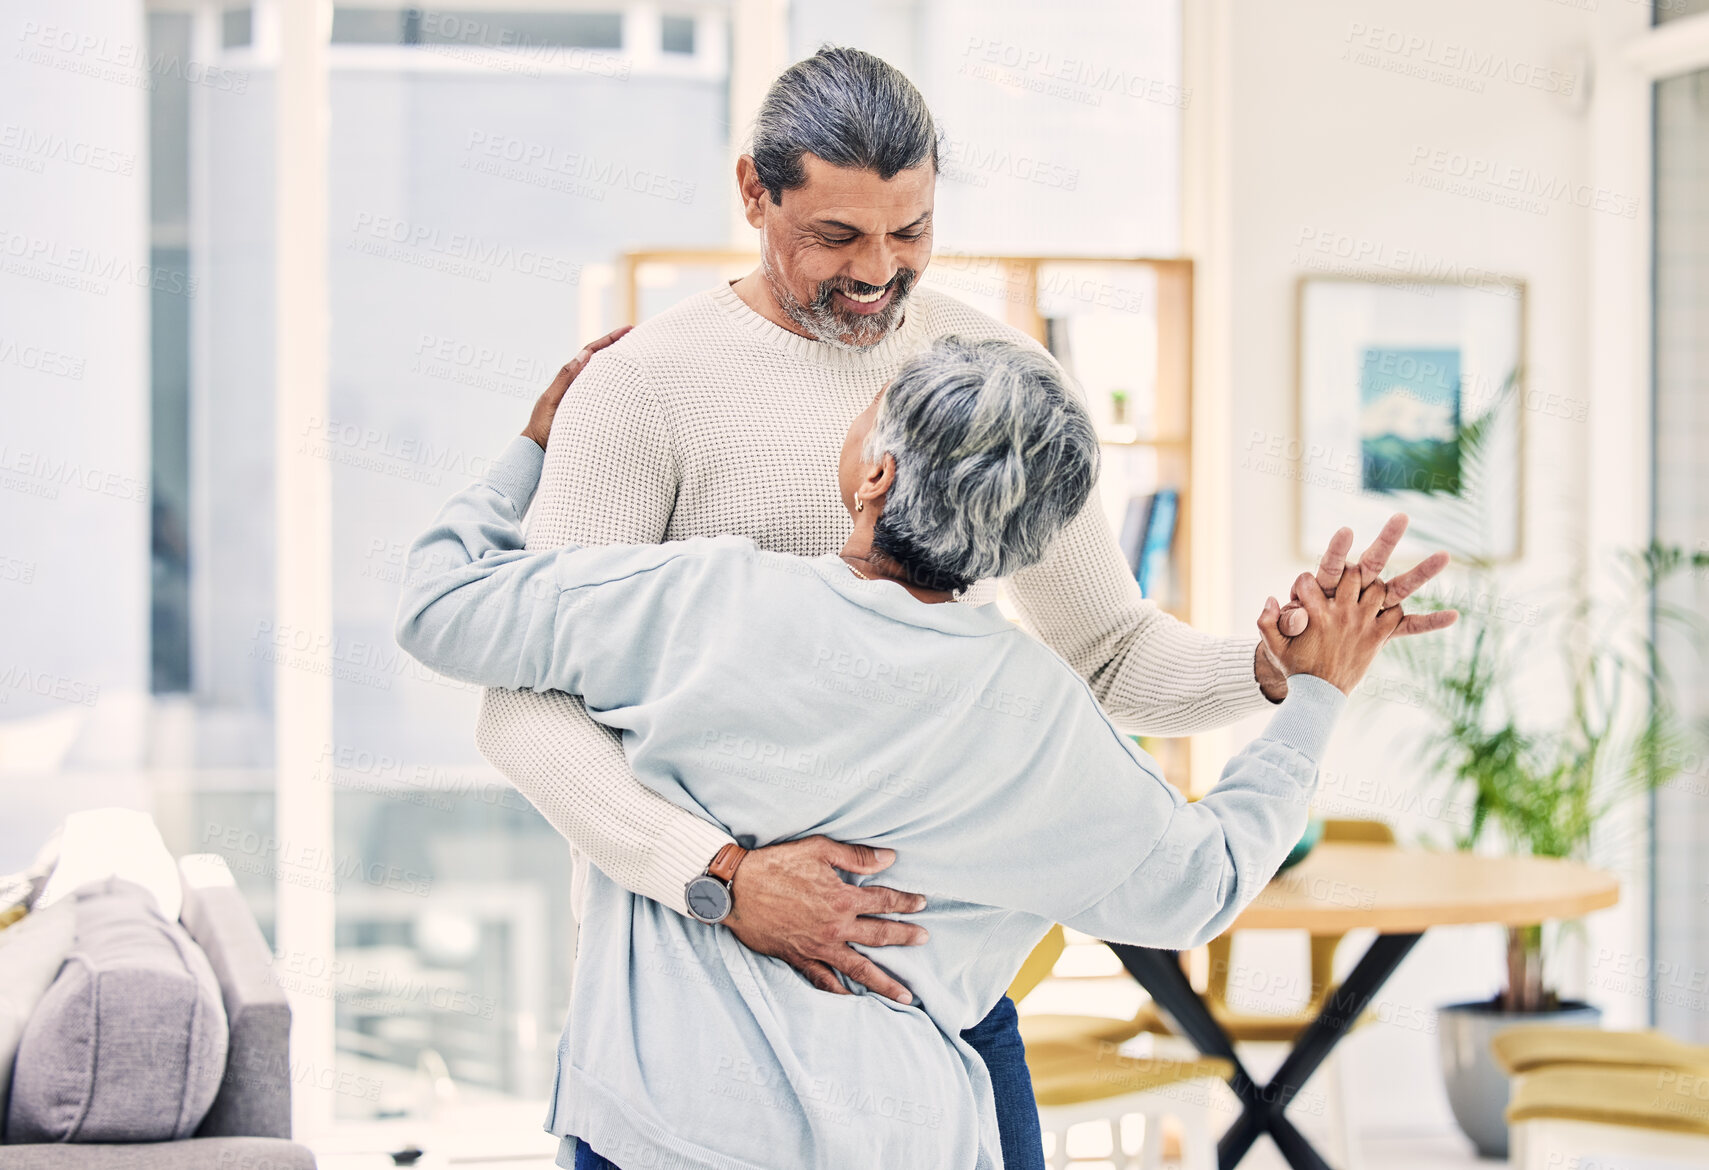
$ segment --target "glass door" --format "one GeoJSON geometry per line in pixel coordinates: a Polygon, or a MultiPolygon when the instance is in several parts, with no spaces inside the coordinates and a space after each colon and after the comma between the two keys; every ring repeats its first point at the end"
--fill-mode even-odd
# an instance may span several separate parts
{"type": "MultiPolygon", "coordinates": [[[[1709,443],[1709,68],[1660,80],[1654,90],[1654,538],[1661,543],[1709,553],[1709,468],[1702,456],[1709,443]]],[[[1698,746],[1679,749],[1680,775],[1656,796],[1654,826],[1654,950],[1652,968],[1655,1025],[1672,1035],[1700,1043],[1709,1041],[1709,842],[1709,758],[1698,746]]],[[[1662,666],[1677,697],[1680,713],[1701,732],[1709,729],[1709,677],[1700,654],[1677,638],[1662,643],[1662,666]]],[[[1657,602],[1701,615],[1709,614],[1709,570],[1679,574],[1664,589],[1657,602]]]]}

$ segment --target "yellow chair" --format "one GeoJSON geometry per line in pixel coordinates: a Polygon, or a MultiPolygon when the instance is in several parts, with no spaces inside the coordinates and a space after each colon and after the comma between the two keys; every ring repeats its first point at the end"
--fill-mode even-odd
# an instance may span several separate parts
{"type": "MultiPolygon", "coordinates": [[[[1228,932],[1208,944],[1209,974],[1204,998],[1214,1017],[1235,1043],[1292,1043],[1300,1031],[1316,1017],[1333,987],[1335,954],[1345,934],[1310,935],[1309,989],[1305,1004],[1297,1011],[1281,1014],[1243,1012],[1228,1005],[1229,975],[1232,965],[1233,932],[1228,932]]],[[[1320,840],[1324,842],[1395,845],[1396,839],[1392,827],[1381,821],[1348,819],[1325,819],[1320,840]]]]}
{"type": "MultiPolygon", "coordinates": [[[[1234,932],[1228,932],[1208,944],[1209,973],[1203,999],[1212,1015],[1234,1043],[1292,1043],[1303,1028],[1315,1018],[1334,986],[1334,958],[1344,934],[1310,936],[1309,988],[1305,1003],[1298,1010],[1276,1014],[1242,1011],[1230,1005],[1228,998],[1234,932]]],[[[1142,1033],[1173,1035],[1171,1027],[1153,1003],[1146,1001],[1130,1019],[1045,1013],[1021,1018],[1021,1033],[1030,1053],[1038,1045],[1061,1044],[1118,1045],[1142,1033]]],[[[1332,1055],[1319,1073],[1325,1108],[1329,1114],[1333,1160],[1337,1165],[1352,1165],[1351,1127],[1337,1062],[1332,1055]]],[[[1354,819],[1325,819],[1320,841],[1394,845],[1396,839],[1392,828],[1384,822],[1354,819]]],[[[1052,963],[1064,947],[1058,941],[1052,963]]]]}
{"type": "Polygon", "coordinates": [[[1556,1066],[1638,1067],[1682,1069],[1709,1069],[1709,1047],[1687,1044],[1656,1031],[1606,1031],[1595,1029],[1540,1026],[1515,1027],[1496,1035],[1490,1045],[1497,1064],[1510,1076],[1556,1066]]]}
{"type": "MultiPolygon", "coordinates": [[[[1028,1023],[1037,1017],[1021,1016],[1020,1024],[1044,1137],[1047,1166],[1069,1166],[1068,1132],[1092,1125],[1102,1130],[1097,1149],[1088,1156],[1102,1163],[1113,1162],[1131,1170],[1151,1170],[1162,1165],[1165,1149],[1162,1130],[1170,1119],[1179,1125],[1179,1148],[1173,1151],[1182,1170],[1215,1170],[1216,1154],[1208,1117],[1216,1080],[1226,1082],[1233,1072],[1231,1063],[1216,1059],[1175,1060],[1121,1055],[1118,1042],[1090,1041],[1065,1028],[1066,1040],[1040,1036],[1028,1023]],[[1133,1114],[1142,1118],[1142,1134],[1135,1150],[1123,1151],[1123,1122],[1133,1114]]],[[[1041,940],[1011,984],[1008,995],[1018,1003],[1045,980],[1067,946],[1062,926],[1057,925],[1041,940]]],[[[1082,1020],[1092,1032],[1099,1022],[1093,1017],[1051,1016],[1052,1020],[1082,1020]]]]}
{"type": "Polygon", "coordinates": [[[1012,981],[1007,993],[1009,998],[1017,1004],[1049,976],[1066,948],[1065,930],[1059,923],[1052,927],[1029,955],[1012,981]]]}
{"type": "Polygon", "coordinates": [[[1572,1165],[1592,1154],[1597,1165],[1625,1165],[1625,1158],[1641,1161],[1646,1170],[1670,1168],[1697,1170],[1709,1165],[1709,1065],[1692,1069],[1586,1064],[1551,1065],[1515,1076],[1507,1116],[1510,1127],[1510,1165],[1519,1170],[1535,1170],[1572,1165]]]}
{"type": "Polygon", "coordinates": [[[1507,1115],[1511,1138],[1511,1165],[1526,1170],[1566,1165],[1589,1150],[1605,1158],[1639,1158],[1646,1167],[1709,1165],[1709,1047],[1689,1045],[1655,1031],[1624,1032],[1539,1026],[1514,1028],[1497,1035],[1490,1046],[1498,1065],[1514,1079],[1507,1115]]]}
{"type": "MultiPolygon", "coordinates": [[[[1228,990],[1234,932],[1229,932],[1208,943],[1209,973],[1203,998],[1211,1013],[1235,1043],[1290,1043],[1317,1014],[1333,986],[1333,962],[1343,934],[1310,936],[1310,984],[1306,1003],[1296,1011],[1280,1014],[1242,1012],[1228,1005],[1228,990]]],[[[1023,1035],[1029,1043],[1077,1040],[1120,1043],[1141,1033],[1173,1034],[1169,1024],[1153,1003],[1146,1002],[1132,1018],[1123,1020],[1071,1015],[1039,1015],[1023,1019],[1023,1035]]],[[[1322,841],[1395,844],[1393,828],[1376,820],[1325,820],[1322,841]]]]}

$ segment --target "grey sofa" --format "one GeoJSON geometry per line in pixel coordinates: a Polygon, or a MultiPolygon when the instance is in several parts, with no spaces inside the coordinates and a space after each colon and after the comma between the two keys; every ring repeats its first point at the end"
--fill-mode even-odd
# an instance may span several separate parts
{"type": "Polygon", "coordinates": [[[193,1136],[185,1140],[130,1144],[0,1144],[0,1170],[315,1170],[315,1157],[306,1147],[291,1141],[291,1070],[289,1060],[290,1009],[270,967],[271,955],[259,927],[235,885],[219,885],[197,888],[186,882],[180,921],[206,956],[218,982],[230,1030],[225,1072],[214,1102],[193,1136]]]}

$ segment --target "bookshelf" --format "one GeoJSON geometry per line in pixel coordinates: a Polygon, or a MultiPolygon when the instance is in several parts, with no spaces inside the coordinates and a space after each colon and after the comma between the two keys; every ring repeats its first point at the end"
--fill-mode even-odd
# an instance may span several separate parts
{"type": "MultiPolygon", "coordinates": [[[[1191,621],[1193,455],[1192,442],[1192,343],[1193,265],[1188,259],[982,254],[938,250],[920,285],[940,290],[1014,326],[1054,351],[1085,389],[1105,455],[1098,496],[1115,532],[1122,533],[1129,500],[1162,487],[1175,491],[1175,519],[1168,547],[1165,596],[1156,598],[1166,611],[1184,621],[1191,621]],[[1117,407],[1115,385],[1128,394],[1117,407]]],[[[618,257],[613,287],[616,324],[633,323],[718,280],[736,280],[756,267],[758,254],[747,250],[652,249],[627,252],[618,257]]],[[[1192,793],[1188,739],[1144,739],[1175,786],[1192,793]]]]}

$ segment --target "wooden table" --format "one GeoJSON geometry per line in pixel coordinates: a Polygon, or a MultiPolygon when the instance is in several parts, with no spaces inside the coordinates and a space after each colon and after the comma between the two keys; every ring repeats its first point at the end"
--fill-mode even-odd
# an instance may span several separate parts
{"type": "Polygon", "coordinates": [[[1285,1116],[1284,1110],[1430,926],[1490,923],[1513,927],[1578,916],[1618,902],[1618,880],[1611,874],[1571,862],[1525,857],[1488,857],[1456,852],[1429,852],[1392,846],[1332,842],[1318,845],[1301,864],[1277,876],[1238,918],[1232,929],[1296,929],[1329,936],[1369,927],[1380,933],[1343,982],[1326,996],[1318,1016],[1299,1033],[1288,1056],[1267,1085],[1254,1082],[1235,1054],[1233,1043],[1191,986],[1177,952],[1111,944],[1113,950],[1182,1034],[1204,1054],[1229,1060],[1236,1067],[1230,1086],[1242,1103],[1242,1113],[1218,1142],[1220,1170],[1233,1170],[1262,1133],[1268,1132],[1293,1170],[1330,1170],[1325,1161],[1285,1116]]]}

